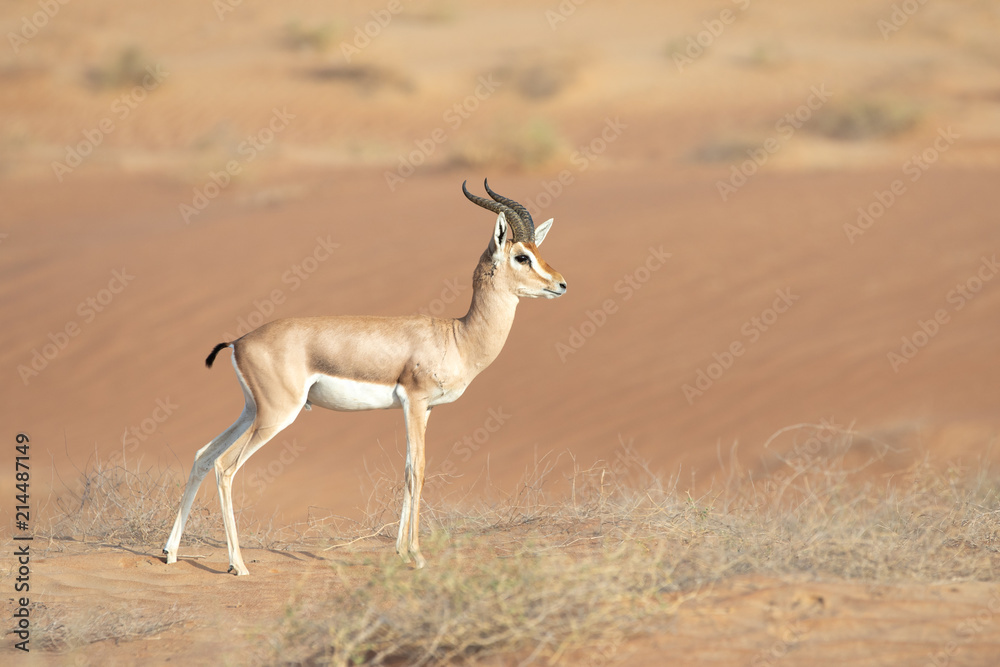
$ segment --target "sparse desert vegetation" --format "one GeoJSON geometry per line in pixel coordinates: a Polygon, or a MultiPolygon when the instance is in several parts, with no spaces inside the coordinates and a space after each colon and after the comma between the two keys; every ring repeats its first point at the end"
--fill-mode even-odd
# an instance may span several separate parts
{"type": "Polygon", "coordinates": [[[359,579],[349,567],[339,567],[332,591],[308,591],[291,603],[280,630],[269,640],[274,652],[268,659],[289,664],[438,664],[508,652],[552,664],[569,655],[665,631],[680,604],[723,579],[747,575],[802,575],[823,580],[855,580],[874,586],[933,581],[993,581],[1000,566],[1000,504],[994,478],[979,472],[953,470],[941,475],[928,465],[918,466],[880,484],[851,479],[858,471],[845,467],[846,438],[813,461],[779,476],[754,480],[747,472],[735,470],[727,485],[694,499],[642,470],[627,483],[601,465],[576,474],[571,497],[549,498],[543,493],[529,493],[533,501],[436,513],[427,569],[415,572],[399,565],[390,553],[372,563],[372,577],[359,579]]]}
{"type": "Polygon", "coordinates": [[[311,51],[323,53],[331,49],[335,41],[342,36],[343,28],[335,22],[329,21],[318,23],[306,23],[297,19],[288,22],[285,27],[282,41],[286,48],[295,51],[311,51]]]}
{"type": "Polygon", "coordinates": [[[447,161],[450,166],[481,168],[491,166],[512,170],[522,170],[537,169],[555,160],[565,150],[565,142],[551,123],[541,118],[536,118],[520,123],[501,122],[491,129],[469,138],[456,140],[449,150],[447,161]]]}
{"type": "Polygon", "coordinates": [[[913,102],[892,98],[856,98],[840,102],[836,101],[818,111],[809,126],[810,130],[818,134],[832,139],[852,141],[889,139],[913,129],[921,119],[922,114],[918,106],[913,102]]]}
{"type": "Polygon", "coordinates": [[[99,90],[108,90],[124,89],[142,85],[144,80],[148,78],[149,72],[148,68],[154,68],[156,63],[148,57],[138,45],[129,45],[121,48],[114,54],[101,63],[86,70],[86,79],[92,88],[99,90]]]}
{"type": "MultiPolygon", "coordinates": [[[[316,554],[323,574],[293,585],[280,619],[270,630],[253,630],[260,664],[464,664],[506,653],[548,664],[599,650],[616,655],[623,644],[666,631],[680,606],[722,582],[744,576],[806,577],[818,581],[853,581],[876,587],[937,582],[989,582],[1000,568],[1000,500],[996,475],[980,469],[941,469],[925,462],[883,479],[867,478],[850,432],[840,432],[803,456],[801,448],[778,457],[779,467],[766,474],[752,474],[733,462],[727,480],[695,497],[682,490],[677,480],[665,481],[634,457],[609,465],[603,462],[559,479],[553,463],[543,464],[513,492],[499,500],[458,507],[427,507],[424,549],[430,565],[421,571],[402,564],[393,552],[394,528],[381,522],[398,504],[399,485],[383,479],[371,498],[365,520],[351,526],[320,521],[307,525],[281,527],[250,521],[247,544],[279,552],[316,554]]],[[[46,531],[51,554],[82,543],[155,555],[167,533],[180,486],[169,474],[94,463],[84,471],[75,491],[57,502],[61,514],[46,531]]],[[[172,608],[127,615],[115,608],[83,616],[47,603],[39,611],[44,650],[59,651],[109,639],[128,641],[165,631],[192,616],[172,608]]],[[[194,511],[182,553],[224,543],[218,512],[201,506],[194,511]]]]}
{"type": "Polygon", "coordinates": [[[154,637],[165,630],[188,621],[191,615],[180,612],[177,606],[140,610],[128,605],[118,605],[112,608],[97,606],[84,609],[76,607],[71,608],[64,605],[39,603],[33,609],[36,638],[36,649],[45,652],[62,653],[100,642],[108,641],[116,644],[154,637]]]}

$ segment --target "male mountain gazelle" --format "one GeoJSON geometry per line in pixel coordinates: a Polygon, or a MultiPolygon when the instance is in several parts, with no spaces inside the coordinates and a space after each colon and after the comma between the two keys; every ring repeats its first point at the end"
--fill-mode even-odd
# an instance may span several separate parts
{"type": "Polygon", "coordinates": [[[228,545],[230,572],[249,574],[240,552],[232,501],[232,478],[249,457],[295,420],[301,410],[314,405],[340,411],[401,408],[404,414],[407,440],[403,503],[395,549],[404,560],[423,568],[425,561],[419,550],[419,509],[425,462],[425,431],[431,407],[456,401],[475,377],[495,360],[508,338],[519,297],[557,298],[566,292],[564,277],[547,264],[537,251],[554,222],[551,218],[536,228],[528,211],[519,203],[494,193],[486,182],[485,187],[492,200],[472,195],[463,183],[462,190],[470,201],[497,214],[492,236],[472,275],[473,296],[467,315],[457,319],[442,319],[419,315],[397,317],[343,316],[280,319],[266,324],[236,340],[217,344],[205,361],[209,368],[222,348],[233,348],[232,360],[245,397],[245,408],[235,423],[197,452],[179,511],[164,550],[167,563],[175,563],[183,530],[200,483],[214,464],[228,545]]]}

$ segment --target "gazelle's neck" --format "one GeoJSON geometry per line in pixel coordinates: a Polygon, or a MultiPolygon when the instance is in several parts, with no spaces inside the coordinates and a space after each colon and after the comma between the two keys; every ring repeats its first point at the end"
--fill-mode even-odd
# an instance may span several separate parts
{"type": "Polygon", "coordinates": [[[456,339],[463,357],[468,365],[474,368],[477,373],[490,364],[500,354],[512,326],[518,301],[516,296],[497,287],[488,268],[481,263],[477,268],[473,278],[473,295],[469,310],[465,316],[455,320],[456,339]]]}

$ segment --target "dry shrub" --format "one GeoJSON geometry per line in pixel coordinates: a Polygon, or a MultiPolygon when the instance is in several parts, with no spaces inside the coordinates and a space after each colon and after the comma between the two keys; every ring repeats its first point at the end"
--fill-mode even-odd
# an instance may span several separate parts
{"type": "Polygon", "coordinates": [[[762,141],[754,138],[725,137],[727,138],[710,139],[694,148],[686,157],[690,162],[708,164],[726,162],[734,162],[744,160],[754,151],[760,148],[762,141]]]}
{"type": "Polygon", "coordinates": [[[395,68],[368,64],[331,64],[311,68],[304,70],[305,76],[314,80],[327,83],[351,85],[360,93],[368,95],[387,90],[403,94],[412,94],[416,89],[416,84],[410,76],[395,68]]]}
{"type": "MultiPolygon", "coordinates": [[[[186,479],[170,469],[145,467],[139,462],[131,465],[121,457],[105,460],[95,457],[79,472],[78,480],[68,484],[54,498],[54,511],[43,512],[43,521],[39,525],[38,536],[49,540],[49,549],[58,549],[62,540],[152,549],[155,553],[165,543],[177,514],[186,479]]],[[[209,503],[196,499],[186,525],[182,545],[202,543],[214,546],[225,543],[222,520],[217,502],[209,503]]],[[[240,508],[236,512],[242,540],[249,547],[271,547],[279,538],[299,535],[295,530],[281,531],[275,528],[273,517],[262,521],[249,509],[240,508]]],[[[215,484],[210,475],[201,487],[210,486],[214,498],[215,484]]]]}
{"type": "Polygon", "coordinates": [[[349,580],[343,572],[343,588],[299,599],[289,613],[272,644],[276,654],[270,658],[287,664],[425,664],[528,649],[536,656],[555,660],[569,650],[599,643],[610,644],[650,628],[650,618],[669,618],[669,601],[659,595],[668,582],[667,572],[634,543],[609,552],[586,555],[558,552],[542,557],[525,552],[499,560],[485,556],[467,536],[438,551],[440,543],[434,540],[434,566],[413,572],[393,555],[377,563],[373,576],[362,581],[349,580]]]}
{"type": "Polygon", "coordinates": [[[727,483],[697,499],[679,490],[676,480],[666,484],[627,452],[611,464],[572,473],[568,493],[555,498],[545,487],[550,465],[506,500],[471,508],[426,510],[428,568],[415,572],[389,555],[370,563],[364,575],[355,568],[338,570],[338,583],[330,589],[296,597],[281,626],[269,639],[265,662],[287,664],[399,664],[474,663],[478,658],[504,652],[552,663],[568,653],[621,643],[632,637],[662,630],[681,601],[716,581],[743,574],[860,580],[877,584],[949,580],[994,581],[1000,568],[1000,507],[995,480],[984,471],[937,470],[926,462],[882,479],[866,471],[887,450],[876,448],[858,455],[855,432],[818,427],[833,432],[817,446],[778,457],[779,468],[759,477],[733,463],[727,483]]]}
{"type": "Polygon", "coordinates": [[[400,15],[403,19],[430,24],[442,24],[451,22],[457,19],[461,13],[456,2],[452,0],[431,0],[427,2],[409,4],[406,11],[400,15]]]}
{"type": "Polygon", "coordinates": [[[487,167],[505,169],[532,169],[539,168],[551,162],[564,150],[565,142],[551,123],[540,118],[521,123],[502,123],[490,131],[482,133],[471,139],[459,139],[452,144],[448,157],[449,165],[457,167],[487,167]]]}
{"type": "Polygon", "coordinates": [[[787,49],[783,43],[773,40],[764,42],[760,42],[754,45],[748,53],[742,56],[737,58],[737,62],[747,67],[762,68],[775,68],[789,63],[791,59],[787,49]]]}
{"type": "MultiPolygon", "coordinates": [[[[142,469],[138,463],[131,470],[121,458],[104,461],[94,458],[80,472],[79,479],[68,485],[55,498],[56,512],[43,532],[53,539],[70,538],[86,542],[93,541],[126,545],[145,545],[160,539],[165,541],[177,512],[183,480],[170,470],[142,469]]],[[[189,524],[195,534],[200,531],[204,507],[193,508],[189,524]]]]}
{"type": "Polygon", "coordinates": [[[344,31],[338,23],[330,21],[319,23],[306,24],[298,20],[292,20],[285,25],[282,41],[285,47],[294,51],[314,51],[320,53],[324,53],[329,50],[344,31]]]}
{"type": "Polygon", "coordinates": [[[530,100],[541,100],[556,96],[572,83],[576,75],[576,65],[570,62],[536,62],[513,68],[509,72],[500,72],[499,77],[504,80],[511,79],[515,89],[521,96],[530,100]]]}
{"type": "Polygon", "coordinates": [[[842,102],[833,102],[818,110],[808,126],[813,132],[832,139],[854,141],[891,138],[901,134],[915,127],[923,114],[913,103],[897,99],[852,99],[842,102]]]}
{"type": "Polygon", "coordinates": [[[492,69],[489,75],[495,76],[521,97],[532,102],[540,102],[558,96],[576,80],[581,64],[579,56],[573,55],[560,55],[540,53],[526,53],[511,57],[509,61],[492,69]]]}
{"type": "Polygon", "coordinates": [[[68,651],[101,641],[128,642],[156,635],[173,626],[187,622],[190,618],[190,614],[179,611],[176,606],[149,611],[137,609],[132,606],[112,609],[102,608],[79,609],[71,611],[66,608],[37,604],[33,612],[33,648],[43,651],[59,652],[68,651]]]}
{"type": "Polygon", "coordinates": [[[123,48],[112,58],[103,64],[89,68],[86,72],[86,78],[91,87],[98,90],[109,89],[122,89],[141,85],[149,77],[150,69],[155,69],[155,63],[145,55],[138,46],[128,46],[123,48]]]}

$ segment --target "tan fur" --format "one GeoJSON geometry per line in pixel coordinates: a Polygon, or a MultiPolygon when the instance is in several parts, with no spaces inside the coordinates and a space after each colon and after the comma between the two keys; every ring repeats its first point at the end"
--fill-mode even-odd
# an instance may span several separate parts
{"type": "MultiPolygon", "coordinates": [[[[314,378],[321,376],[370,385],[377,394],[381,385],[393,401],[391,407],[403,408],[407,434],[404,498],[397,541],[398,554],[422,567],[425,562],[419,551],[419,503],[424,474],[424,436],[431,407],[456,400],[472,380],[498,356],[510,331],[519,297],[557,297],[566,291],[565,279],[542,259],[535,243],[513,242],[503,213],[497,219],[491,243],[481,257],[473,275],[473,295],[468,313],[459,319],[441,319],[424,316],[388,317],[351,317],[337,316],[284,319],[270,322],[231,343],[236,371],[244,390],[246,405],[238,421],[197,452],[176,521],[164,550],[168,563],[175,562],[183,529],[199,485],[213,464],[216,472],[229,550],[230,569],[240,575],[249,574],[239,551],[231,493],[233,476],[251,455],[295,419],[302,408],[310,406],[310,396],[319,401],[324,397],[314,378]],[[528,252],[534,259],[530,267],[515,260],[528,252]]],[[[542,239],[551,224],[550,220],[540,229],[542,239]]]]}

